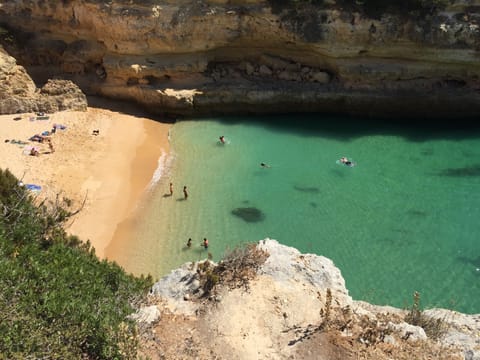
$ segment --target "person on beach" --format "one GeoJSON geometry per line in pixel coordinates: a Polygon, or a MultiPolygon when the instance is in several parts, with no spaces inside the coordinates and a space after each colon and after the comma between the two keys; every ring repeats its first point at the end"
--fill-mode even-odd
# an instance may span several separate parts
{"type": "Polygon", "coordinates": [[[171,181],[169,185],[170,196],[174,195],[173,194],[173,184],[171,181]]]}
{"type": "Polygon", "coordinates": [[[39,156],[39,151],[34,147],[32,147],[30,151],[30,155],[33,156],[39,156]]]}
{"type": "Polygon", "coordinates": [[[270,168],[271,166],[267,164],[262,162],[260,165],[262,168],[270,168]]]}
{"type": "Polygon", "coordinates": [[[223,135],[219,137],[220,142],[223,144],[225,144],[225,138],[223,135]]]}
{"type": "Polygon", "coordinates": [[[192,244],[192,240],[190,237],[187,242],[187,247],[190,248],[192,244]]]}
{"type": "Polygon", "coordinates": [[[209,239],[205,238],[203,240],[203,245],[205,249],[208,249],[209,243],[208,244],[208,240],[209,239]]]}
{"type": "Polygon", "coordinates": [[[185,186],[183,187],[184,199],[186,200],[188,197],[187,186],[185,186]]]}
{"type": "Polygon", "coordinates": [[[52,143],[51,139],[49,139],[47,140],[50,151],[50,153],[54,153],[55,151],[55,150],[52,143]]]}

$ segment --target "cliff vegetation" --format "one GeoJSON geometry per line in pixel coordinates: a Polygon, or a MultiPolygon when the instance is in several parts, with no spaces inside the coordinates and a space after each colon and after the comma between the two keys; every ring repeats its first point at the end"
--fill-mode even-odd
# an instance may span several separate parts
{"type": "Polygon", "coordinates": [[[63,225],[73,213],[69,208],[69,200],[59,198],[51,202],[38,203],[33,193],[24,186],[7,170],[0,170],[0,333],[0,359],[134,359],[137,351],[138,340],[134,322],[127,317],[152,283],[150,278],[135,278],[127,274],[114,263],[98,259],[88,243],[81,242],[78,238],[66,235],[63,225]]]}

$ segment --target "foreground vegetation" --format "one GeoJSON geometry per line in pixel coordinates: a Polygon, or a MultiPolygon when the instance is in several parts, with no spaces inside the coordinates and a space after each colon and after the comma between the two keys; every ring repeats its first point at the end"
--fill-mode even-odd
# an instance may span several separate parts
{"type": "Polygon", "coordinates": [[[61,206],[65,202],[57,199],[55,203],[36,203],[35,198],[8,170],[0,170],[0,334],[0,359],[26,359],[30,358],[61,359],[119,359],[135,357],[137,346],[134,323],[126,318],[133,311],[132,306],[140,300],[152,283],[151,278],[136,278],[127,274],[116,264],[98,259],[88,243],[82,243],[78,238],[67,235],[63,227],[64,223],[73,214],[61,206]]]}

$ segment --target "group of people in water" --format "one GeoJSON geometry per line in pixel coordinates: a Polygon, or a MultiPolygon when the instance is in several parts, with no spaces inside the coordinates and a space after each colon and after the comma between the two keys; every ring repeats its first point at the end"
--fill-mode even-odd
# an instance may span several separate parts
{"type": "MultiPolygon", "coordinates": [[[[343,164],[347,166],[354,166],[354,164],[352,160],[350,160],[346,157],[341,157],[339,161],[343,164]]],[[[219,140],[221,144],[226,144],[225,135],[224,137],[223,135],[219,137],[219,140]]],[[[266,163],[262,162],[261,161],[260,166],[263,168],[270,168],[271,166],[266,163]]]]}
{"type": "MultiPolygon", "coordinates": [[[[350,160],[346,157],[341,157],[339,161],[340,163],[345,165],[348,166],[354,166],[354,164],[352,160],[350,160]]],[[[208,239],[204,238],[202,243],[201,246],[202,246],[206,249],[208,249],[209,245],[208,239]]],[[[187,186],[184,186],[183,189],[184,198],[186,201],[188,197],[187,186]]],[[[171,181],[169,185],[169,190],[170,196],[173,196],[173,184],[171,181]]],[[[225,135],[224,137],[223,135],[219,137],[219,140],[221,144],[226,144],[225,135]]],[[[193,239],[189,238],[186,244],[187,248],[191,248],[192,246],[192,240],[193,239]]],[[[268,163],[261,162],[260,165],[263,168],[269,168],[271,167],[268,163]]]]}
{"type": "MultiPolygon", "coordinates": [[[[204,238],[203,241],[202,246],[206,249],[208,249],[209,243],[207,238],[204,238]]],[[[188,196],[187,186],[184,186],[183,189],[184,198],[185,200],[189,197],[188,196]]],[[[173,184],[171,181],[169,184],[169,195],[172,196],[173,196],[173,184]]],[[[186,245],[189,249],[192,245],[192,240],[193,239],[189,238],[186,245]]]]}
{"type": "MultiPolygon", "coordinates": [[[[186,200],[188,199],[188,195],[187,186],[184,186],[183,189],[184,200],[186,200]]],[[[169,184],[169,195],[172,196],[173,196],[173,184],[171,181],[169,184]]]]}
{"type": "MultiPolygon", "coordinates": [[[[202,243],[201,246],[202,246],[206,249],[208,249],[209,243],[208,239],[206,238],[204,238],[202,243]]],[[[186,245],[187,245],[188,248],[191,248],[192,244],[192,240],[193,239],[189,238],[186,245]]]]}
{"type": "MultiPolygon", "coordinates": [[[[225,135],[224,137],[223,135],[219,137],[219,140],[221,144],[226,144],[225,135]]],[[[271,166],[263,162],[259,164],[263,168],[270,168],[271,166]]]]}

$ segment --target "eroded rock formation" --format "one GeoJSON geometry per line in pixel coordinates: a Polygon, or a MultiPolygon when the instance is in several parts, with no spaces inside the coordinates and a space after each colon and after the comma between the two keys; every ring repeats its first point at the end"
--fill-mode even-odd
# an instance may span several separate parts
{"type": "Polygon", "coordinates": [[[33,1],[4,1],[0,9],[0,25],[14,35],[18,46],[9,50],[31,73],[33,78],[45,80],[54,76],[74,80],[86,93],[136,101],[154,112],[172,112],[190,114],[249,112],[323,111],[370,114],[397,115],[474,116],[480,111],[478,51],[480,42],[478,0],[457,0],[444,10],[433,9],[421,14],[399,13],[374,16],[366,13],[360,1],[346,7],[344,1],[324,1],[322,5],[314,6],[311,2],[293,1],[288,5],[278,6],[284,2],[254,0],[150,1],[33,1]]]}
{"type": "MultiPolygon", "coordinates": [[[[401,359],[478,359],[480,355],[478,336],[480,329],[480,315],[466,315],[443,309],[426,310],[422,315],[429,324],[435,324],[436,328],[425,328],[409,323],[409,311],[385,306],[377,306],[351,299],[339,269],[327,258],[310,254],[302,254],[298,250],[279,244],[276,240],[266,239],[259,242],[256,248],[267,253],[268,257],[250,277],[248,287],[232,285],[231,281],[224,281],[229,272],[216,273],[212,266],[210,262],[189,263],[167,275],[154,285],[151,292],[149,305],[141,309],[133,317],[140,323],[144,353],[151,359],[302,359],[329,360],[334,359],[351,360],[361,358],[374,360],[401,359]],[[215,279],[217,286],[209,293],[204,292],[208,279],[215,279]]],[[[237,274],[245,269],[223,264],[225,269],[237,274]]]]}
{"type": "Polygon", "coordinates": [[[16,60],[10,56],[0,47],[0,114],[9,114],[35,112],[42,112],[51,113],[66,110],[86,111],[87,107],[86,97],[79,88],[72,81],[66,80],[49,80],[41,89],[37,89],[35,83],[27,73],[24,67],[17,65],[16,60]]]}

